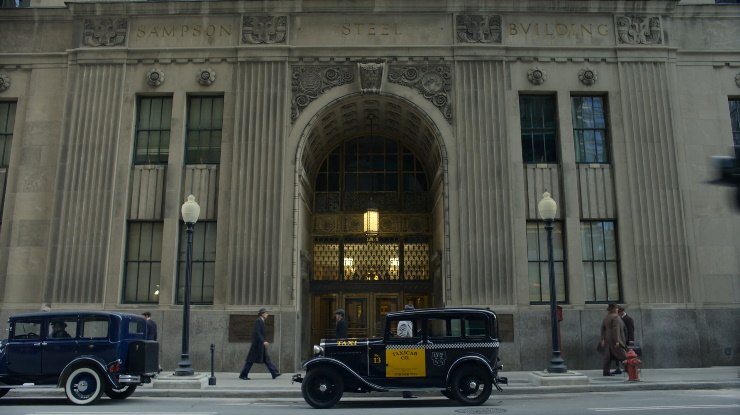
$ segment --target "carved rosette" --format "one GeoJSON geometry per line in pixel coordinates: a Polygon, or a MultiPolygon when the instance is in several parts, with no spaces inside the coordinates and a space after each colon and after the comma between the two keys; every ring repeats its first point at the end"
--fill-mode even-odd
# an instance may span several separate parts
{"type": "Polygon", "coordinates": [[[595,71],[589,68],[584,68],[579,71],[578,76],[579,81],[583,84],[589,86],[594,85],[597,79],[597,75],[595,71]]]}
{"type": "MultiPolygon", "coordinates": [[[[738,87],[740,87],[740,73],[738,73],[735,77],[735,82],[738,87]]],[[[0,89],[1,92],[3,90],[1,89],[0,89]]]]}
{"type": "Polygon", "coordinates": [[[619,43],[635,45],[646,44],[662,44],[662,26],[660,16],[618,16],[616,19],[617,34],[619,43]]]}
{"type": "Polygon", "coordinates": [[[502,37],[502,19],[500,15],[458,15],[456,18],[456,23],[457,41],[464,43],[501,43],[502,37]]]}
{"type": "Polygon", "coordinates": [[[128,29],[128,20],[124,18],[102,18],[100,19],[84,19],[83,45],[95,47],[104,46],[125,46],[128,29]]]}
{"type": "Polygon", "coordinates": [[[4,73],[0,73],[0,92],[3,92],[9,89],[11,84],[10,78],[8,74],[4,73]]]}
{"type": "Polygon", "coordinates": [[[303,109],[325,92],[332,88],[345,84],[354,82],[354,71],[352,66],[329,66],[307,65],[298,65],[292,67],[292,80],[291,119],[294,123],[303,109]]]}
{"type": "Polygon", "coordinates": [[[243,16],[242,23],[242,42],[248,44],[277,44],[286,42],[287,28],[287,16],[243,16]]]}
{"type": "Polygon", "coordinates": [[[146,76],[146,80],[147,84],[151,86],[156,88],[164,83],[165,77],[164,72],[158,68],[154,68],[147,72],[146,76]]]}
{"type": "Polygon", "coordinates": [[[213,84],[216,80],[216,76],[215,71],[211,68],[202,68],[198,70],[197,75],[196,75],[198,83],[205,86],[209,86],[213,84]]]}
{"type": "Polygon", "coordinates": [[[391,65],[389,68],[388,78],[389,82],[415,89],[436,106],[440,110],[447,121],[451,124],[453,120],[451,99],[450,101],[452,78],[450,65],[439,64],[437,65],[391,65]]]}
{"type": "Polygon", "coordinates": [[[380,61],[375,62],[358,62],[358,68],[360,81],[361,91],[364,94],[379,94],[381,89],[383,77],[384,62],[380,61]]]}
{"type": "Polygon", "coordinates": [[[540,85],[544,83],[547,79],[547,75],[545,71],[539,68],[535,67],[529,69],[527,73],[527,80],[534,85],[540,85]]]}

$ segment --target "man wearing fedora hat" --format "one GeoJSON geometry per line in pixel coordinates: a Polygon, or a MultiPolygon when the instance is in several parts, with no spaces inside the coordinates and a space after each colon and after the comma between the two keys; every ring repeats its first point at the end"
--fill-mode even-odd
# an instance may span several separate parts
{"type": "Polygon", "coordinates": [[[278,368],[272,362],[267,352],[268,343],[265,338],[265,321],[269,314],[266,308],[260,308],[258,312],[258,317],[255,322],[253,332],[251,345],[243,368],[238,378],[244,380],[249,380],[249,372],[254,363],[264,363],[267,367],[274,379],[281,375],[278,368]]]}

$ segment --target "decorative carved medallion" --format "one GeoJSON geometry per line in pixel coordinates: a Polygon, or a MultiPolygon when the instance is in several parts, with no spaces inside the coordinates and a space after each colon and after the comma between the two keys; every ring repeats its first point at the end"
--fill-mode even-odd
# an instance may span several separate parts
{"type": "Polygon", "coordinates": [[[0,73],[0,92],[3,92],[10,88],[11,83],[9,75],[5,73],[0,73]]]}
{"type": "Polygon", "coordinates": [[[83,45],[95,47],[102,46],[120,46],[125,45],[128,28],[128,23],[127,19],[121,18],[104,18],[100,19],[85,19],[84,24],[83,45]]]}
{"type": "Polygon", "coordinates": [[[382,85],[384,62],[380,61],[375,62],[358,62],[359,76],[360,80],[361,92],[364,94],[379,94],[382,85]]]}
{"type": "Polygon", "coordinates": [[[286,42],[287,26],[287,16],[243,16],[242,35],[242,42],[250,44],[277,44],[286,42]]]}
{"type": "Polygon", "coordinates": [[[619,43],[636,45],[641,44],[662,44],[662,28],[660,16],[620,16],[616,18],[617,32],[619,43]]]}
{"type": "Polygon", "coordinates": [[[447,120],[451,125],[453,120],[452,105],[450,101],[452,78],[450,65],[440,64],[435,65],[390,65],[388,77],[389,82],[398,84],[415,89],[436,106],[447,120]]]}
{"type": "Polygon", "coordinates": [[[527,77],[530,83],[534,85],[540,85],[544,83],[547,79],[547,75],[545,71],[539,68],[535,67],[529,69],[527,73],[527,77]]]}
{"type": "Polygon", "coordinates": [[[325,92],[334,87],[354,82],[354,71],[352,66],[326,66],[304,65],[302,66],[292,66],[292,86],[291,119],[294,123],[303,109],[325,92]]]}
{"type": "Polygon", "coordinates": [[[201,68],[197,74],[197,79],[198,83],[205,86],[209,86],[214,83],[216,79],[216,75],[214,70],[210,68],[201,68]]]}
{"type": "Polygon", "coordinates": [[[158,68],[154,68],[147,72],[146,76],[146,80],[147,84],[153,87],[157,87],[164,83],[165,77],[164,72],[158,68]]]}
{"type": "Polygon", "coordinates": [[[589,68],[584,68],[579,71],[578,76],[580,82],[585,85],[590,86],[595,83],[597,79],[597,75],[595,71],[589,68]]]}
{"type": "MultiPolygon", "coordinates": [[[[735,77],[735,82],[738,87],[740,87],[740,73],[738,73],[735,77]]],[[[0,90],[1,91],[2,91],[1,87],[0,90]]]]}
{"type": "Polygon", "coordinates": [[[458,15],[456,18],[456,24],[457,38],[459,42],[468,43],[501,43],[502,35],[502,18],[498,15],[458,15]]]}

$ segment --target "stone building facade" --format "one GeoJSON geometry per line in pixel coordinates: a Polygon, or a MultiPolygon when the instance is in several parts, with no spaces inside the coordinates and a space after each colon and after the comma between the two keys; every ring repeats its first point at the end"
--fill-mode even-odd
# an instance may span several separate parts
{"type": "Polygon", "coordinates": [[[382,335],[382,315],[405,305],[492,307],[500,316],[503,361],[508,369],[542,369],[549,360],[549,278],[545,232],[536,207],[545,190],[559,205],[553,234],[557,295],[564,313],[560,326],[563,353],[569,369],[600,367],[595,348],[606,303],[621,302],[634,317],[646,367],[740,365],[740,223],[733,189],[709,184],[714,175],[709,156],[731,154],[733,139],[740,145],[740,5],[709,1],[502,0],[498,1],[375,0],[185,1],[32,1],[4,2],[0,12],[0,113],[2,221],[0,225],[0,317],[39,308],[150,311],[160,327],[163,367],[174,367],[179,358],[186,245],[180,206],[191,193],[202,207],[193,238],[191,354],[196,370],[206,370],[210,343],[216,346],[216,370],[238,370],[245,355],[256,310],[268,307],[272,355],[284,371],[298,370],[316,341],[333,333],[333,310],[344,307],[354,336],[382,335]],[[366,232],[364,212],[373,207],[379,214],[378,232],[366,232]]]}

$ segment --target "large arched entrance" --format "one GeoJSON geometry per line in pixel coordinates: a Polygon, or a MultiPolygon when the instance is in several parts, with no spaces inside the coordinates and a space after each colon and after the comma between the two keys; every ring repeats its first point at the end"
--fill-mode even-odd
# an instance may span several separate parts
{"type": "Polygon", "coordinates": [[[322,338],[334,337],[336,308],[345,308],[350,337],[369,337],[380,335],[385,314],[412,302],[417,308],[443,305],[442,253],[445,245],[444,214],[445,152],[435,125],[418,107],[399,97],[387,95],[358,95],[336,100],[313,118],[300,161],[304,169],[303,192],[309,216],[304,251],[308,256],[303,284],[303,315],[309,317],[308,344],[315,344],[322,338]],[[364,214],[370,208],[377,209],[379,216],[377,233],[367,232],[364,214]]]}

